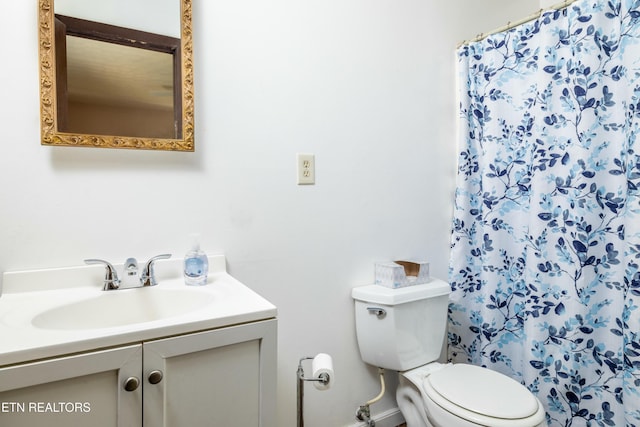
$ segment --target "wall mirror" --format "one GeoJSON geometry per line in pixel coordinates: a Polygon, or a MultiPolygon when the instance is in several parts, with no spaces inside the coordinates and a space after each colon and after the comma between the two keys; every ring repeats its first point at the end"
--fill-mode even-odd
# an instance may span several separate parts
{"type": "Polygon", "coordinates": [[[43,145],[190,151],[194,151],[194,98],[191,0],[54,0],[39,0],[41,140],[43,145]]]}

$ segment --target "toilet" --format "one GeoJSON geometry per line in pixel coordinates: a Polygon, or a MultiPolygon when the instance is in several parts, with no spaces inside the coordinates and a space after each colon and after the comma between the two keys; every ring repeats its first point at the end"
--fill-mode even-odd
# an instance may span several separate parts
{"type": "Polygon", "coordinates": [[[396,288],[373,285],[352,288],[352,296],[355,302],[356,331],[359,348],[363,361],[374,366],[399,372],[399,383],[396,395],[398,405],[409,427],[546,427],[545,411],[537,398],[518,382],[502,374],[482,367],[466,364],[438,363],[446,330],[449,285],[441,280],[433,279],[425,284],[396,288]]]}

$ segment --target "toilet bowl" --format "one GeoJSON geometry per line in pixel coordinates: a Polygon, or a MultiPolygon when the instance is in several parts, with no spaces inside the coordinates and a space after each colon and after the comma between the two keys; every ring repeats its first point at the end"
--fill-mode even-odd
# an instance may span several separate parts
{"type": "Polygon", "coordinates": [[[543,407],[537,398],[525,387],[516,381],[500,373],[481,367],[465,364],[443,364],[437,362],[446,332],[446,319],[450,289],[446,282],[435,279],[427,284],[396,288],[373,285],[354,288],[351,293],[355,301],[356,333],[361,356],[364,362],[377,367],[399,371],[399,384],[396,394],[398,405],[409,427],[540,427],[547,426],[543,407]]]}
{"type": "Polygon", "coordinates": [[[463,427],[480,426],[503,427],[546,427],[545,412],[539,400],[517,381],[491,370],[467,364],[448,364],[432,363],[401,373],[396,396],[399,407],[405,418],[408,427],[463,427]]]}

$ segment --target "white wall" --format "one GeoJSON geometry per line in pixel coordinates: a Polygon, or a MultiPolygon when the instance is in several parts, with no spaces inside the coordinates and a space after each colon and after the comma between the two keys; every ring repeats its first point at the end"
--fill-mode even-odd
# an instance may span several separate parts
{"type": "Polygon", "coordinates": [[[545,9],[550,7],[559,3],[561,3],[561,1],[555,0],[540,0],[540,8],[541,8],[545,9]]]}
{"type": "MultiPolygon", "coordinates": [[[[321,393],[307,386],[305,413],[307,426],[343,426],[352,423],[357,406],[378,393],[376,370],[361,363],[355,338],[350,288],[372,282],[374,261],[415,257],[431,261],[433,275],[446,278],[455,165],[455,136],[454,44],[528,14],[538,8],[538,1],[487,0],[483,1],[376,0],[238,1],[194,0],[196,88],[196,153],[180,153],[41,147],[39,140],[39,110],[36,0],[0,2],[0,16],[8,17],[0,31],[6,42],[0,76],[3,86],[0,120],[4,134],[0,145],[0,271],[81,264],[84,257],[98,257],[120,262],[130,255],[142,259],[163,252],[184,253],[189,232],[199,231],[209,253],[226,253],[231,273],[279,306],[278,427],[295,426],[295,371],[299,357],[325,351],[333,355],[337,377],[333,389],[321,393]],[[295,153],[316,153],[316,186],[295,186],[295,153]]],[[[371,409],[377,414],[396,405],[393,391],[371,409]]]]}

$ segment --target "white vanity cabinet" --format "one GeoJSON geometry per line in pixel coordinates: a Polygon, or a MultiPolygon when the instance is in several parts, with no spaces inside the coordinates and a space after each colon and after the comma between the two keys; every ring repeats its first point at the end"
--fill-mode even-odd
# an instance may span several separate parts
{"type": "Polygon", "coordinates": [[[156,427],[216,426],[223,427],[276,427],[276,319],[152,341],[144,344],[143,359],[144,394],[143,413],[143,427],[156,427]],[[154,385],[153,375],[162,374],[161,381],[154,385]]]}
{"type": "Polygon", "coordinates": [[[62,357],[0,368],[0,425],[4,427],[39,427],[78,426],[107,427],[140,425],[142,418],[142,387],[130,393],[123,390],[121,386],[128,378],[142,378],[142,344],[62,357]]]}
{"type": "Polygon", "coordinates": [[[276,322],[275,318],[151,340],[138,343],[9,366],[0,368],[0,427],[55,427],[59,426],[122,427],[179,427],[192,426],[247,427],[275,427],[276,357],[276,322]]]}

